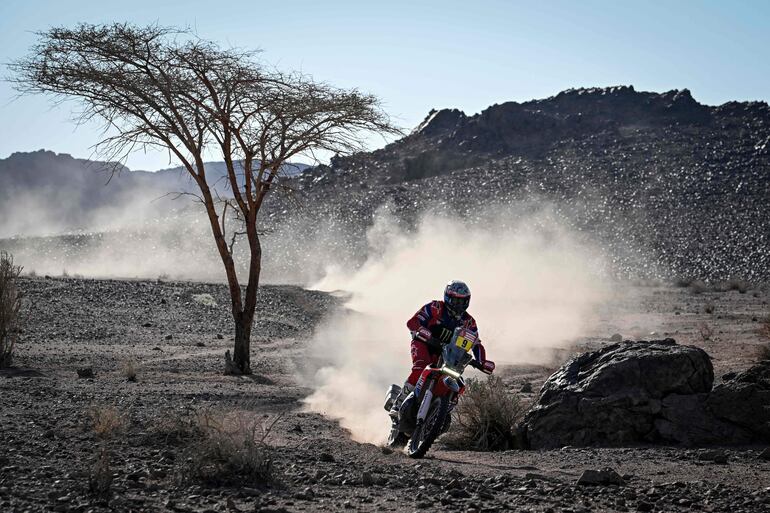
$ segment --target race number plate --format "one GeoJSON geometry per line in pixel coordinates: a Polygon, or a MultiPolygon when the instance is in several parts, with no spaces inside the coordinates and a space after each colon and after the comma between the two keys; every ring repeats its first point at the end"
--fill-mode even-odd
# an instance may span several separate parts
{"type": "Polygon", "coordinates": [[[465,336],[458,336],[456,340],[456,345],[462,349],[467,352],[470,351],[473,346],[474,342],[474,341],[464,337],[465,336]]]}

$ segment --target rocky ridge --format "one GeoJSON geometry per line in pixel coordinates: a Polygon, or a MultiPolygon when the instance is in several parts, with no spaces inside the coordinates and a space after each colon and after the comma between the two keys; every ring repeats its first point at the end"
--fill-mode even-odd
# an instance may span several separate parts
{"type": "Polygon", "coordinates": [[[319,168],[299,178],[297,188],[308,205],[322,204],[325,212],[352,226],[368,221],[379,206],[388,203],[401,218],[411,222],[428,208],[471,219],[482,205],[549,204],[561,220],[605,248],[618,274],[625,276],[686,277],[714,280],[736,277],[765,282],[770,275],[766,227],[769,221],[766,206],[770,198],[770,108],[765,102],[731,102],[715,107],[699,104],[687,90],[662,93],[636,92],[632,86],[569,90],[547,99],[495,105],[472,117],[456,110],[433,111],[413,133],[377,151],[332,160],[332,166],[319,168]]]}

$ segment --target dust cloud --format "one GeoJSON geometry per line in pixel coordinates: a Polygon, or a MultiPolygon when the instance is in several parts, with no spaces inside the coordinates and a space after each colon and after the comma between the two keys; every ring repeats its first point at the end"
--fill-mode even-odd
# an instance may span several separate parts
{"type": "Polygon", "coordinates": [[[582,333],[597,307],[611,297],[611,284],[605,277],[605,261],[600,251],[557,219],[548,207],[508,207],[490,208],[472,220],[458,221],[436,214],[425,214],[412,231],[403,227],[386,210],[379,212],[368,234],[369,258],[357,271],[332,267],[315,287],[322,290],[342,290],[350,294],[346,312],[330,319],[317,331],[310,349],[310,360],[317,362],[312,378],[316,391],[306,399],[306,409],[333,417],[359,441],[377,443],[384,441],[389,423],[382,406],[387,385],[405,381],[411,366],[409,351],[410,337],[404,323],[427,301],[441,298],[445,284],[452,279],[466,280],[473,294],[469,311],[475,316],[489,358],[499,363],[544,363],[551,357],[552,349],[569,343],[582,333]]]}

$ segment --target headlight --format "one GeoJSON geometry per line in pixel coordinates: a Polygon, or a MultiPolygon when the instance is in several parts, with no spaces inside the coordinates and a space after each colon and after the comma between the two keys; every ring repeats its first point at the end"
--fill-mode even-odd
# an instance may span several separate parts
{"type": "Polygon", "coordinates": [[[461,376],[461,372],[456,371],[444,365],[440,370],[441,370],[441,372],[456,379],[460,377],[461,376]]]}

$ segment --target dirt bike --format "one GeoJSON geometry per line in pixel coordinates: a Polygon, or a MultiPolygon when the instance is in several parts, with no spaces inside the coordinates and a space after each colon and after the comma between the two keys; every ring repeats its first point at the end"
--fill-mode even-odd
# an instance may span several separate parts
{"type": "MultiPolygon", "coordinates": [[[[407,454],[414,459],[423,457],[437,438],[448,430],[451,422],[451,412],[466,389],[462,375],[468,364],[490,375],[494,369],[494,363],[489,361],[482,364],[474,359],[472,355],[473,348],[479,343],[475,333],[462,327],[457,327],[448,343],[444,344],[434,339],[425,343],[441,347],[441,355],[436,365],[429,365],[423,371],[412,393],[405,398],[398,411],[398,419],[393,420],[393,425],[387,443],[389,447],[401,447],[407,444],[407,454]]],[[[393,383],[386,394],[385,409],[389,412],[402,388],[393,383]]]]}

